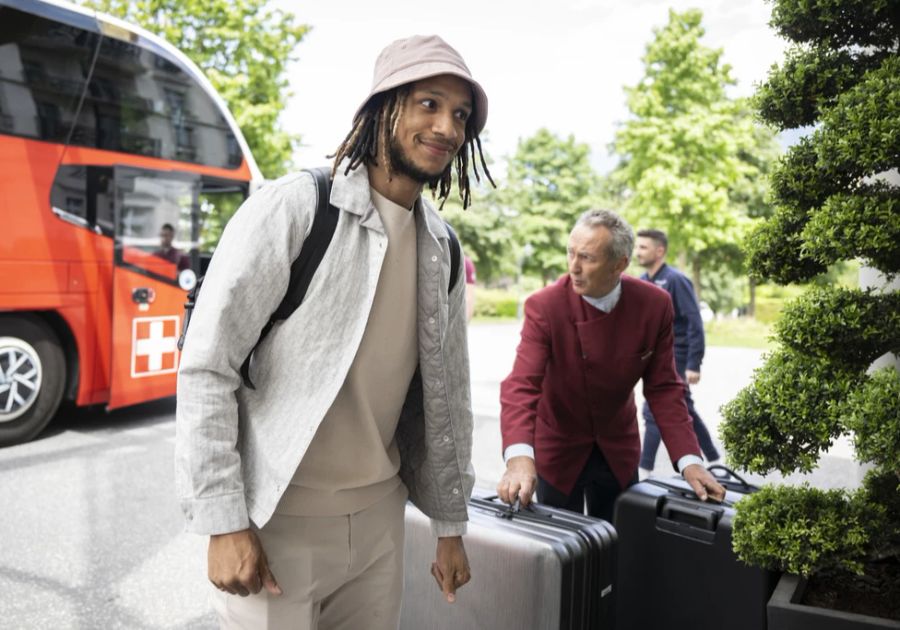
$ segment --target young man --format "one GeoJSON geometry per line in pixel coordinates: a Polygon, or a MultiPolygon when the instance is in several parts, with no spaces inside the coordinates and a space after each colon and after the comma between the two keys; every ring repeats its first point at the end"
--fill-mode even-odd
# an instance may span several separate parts
{"type": "MultiPolygon", "coordinates": [[[[701,448],[708,461],[715,461],[720,457],[708,429],[695,409],[689,386],[698,383],[700,379],[700,368],[705,352],[705,341],[703,324],[692,282],[681,272],[665,263],[668,241],[666,233],[656,229],[645,229],[638,232],[636,247],[636,260],[647,271],[640,277],[667,291],[671,295],[674,311],[674,342],[676,371],[685,383],[684,398],[701,448]]],[[[649,405],[645,401],[642,411],[645,422],[645,433],[640,465],[642,475],[647,476],[652,471],[660,441],[660,432],[649,405]]]]}
{"type": "Polygon", "coordinates": [[[614,501],[620,492],[637,479],[640,444],[633,390],[638,380],[643,379],[643,393],[653,409],[673,462],[701,499],[724,499],[725,490],[701,464],[698,446],[684,402],[682,384],[673,367],[672,306],[667,294],[654,286],[622,274],[630,260],[634,242],[632,229],[619,215],[607,210],[591,210],[581,215],[571,233],[568,246],[568,275],[529,297],[525,304],[525,319],[512,373],[501,383],[501,429],[507,470],[496,488],[501,499],[512,504],[517,499],[527,506],[536,485],[539,502],[583,513],[586,501],[588,514],[612,521],[614,501]]]}
{"type": "Polygon", "coordinates": [[[417,36],[391,43],[376,60],[373,87],[354,116],[353,127],[336,152],[330,202],[340,210],[334,236],[298,310],[276,326],[254,352],[250,372],[255,389],[243,385],[239,369],[286,290],[290,268],[310,230],[317,205],[313,180],[306,172],[285,176],[252,196],[229,223],[211,262],[185,345],[179,373],[176,448],[178,490],[190,531],[209,535],[209,580],[216,586],[214,604],[223,628],[395,629],[398,625],[402,579],[403,520],[406,495],[431,518],[437,549],[432,572],[449,603],[471,576],[462,540],[474,476],[470,461],[472,425],[463,280],[450,287],[451,257],[447,227],[421,192],[426,185],[442,199],[449,195],[453,165],[464,204],[469,202],[468,159],[480,152],[479,134],[487,121],[487,98],[458,53],[439,38],[417,36]]]}

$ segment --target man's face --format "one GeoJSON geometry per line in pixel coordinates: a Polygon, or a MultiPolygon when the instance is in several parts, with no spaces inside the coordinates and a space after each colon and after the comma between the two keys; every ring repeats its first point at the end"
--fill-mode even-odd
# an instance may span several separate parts
{"type": "Polygon", "coordinates": [[[665,254],[665,248],[655,240],[651,238],[638,236],[636,240],[635,253],[635,257],[639,265],[645,268],[651,268],[660,260],[664,258],[665,254]]]}
{"type": "Polygon", "coordinates": [[[579,295],[585,295],[589,297],[602,297],[614,289],[628,263],[627,257],[611,260],[607,254],[612,235],[609,230],[604,227],[577,226],[570,235],[568,246],[568,269],[574,291],[579,295]]]}
{"type": "Polygon", "coordinates": [[[161,247],[166,249],[171,247],[174,237],[174,231],[168,228],[164,227],[161,228],[159,236],[160,236],[161,247]]]}
{"type": "Polygon", "coordinates": [[[470,83],[453,75],[441,75],[413,83],[405,101],[404,108],[392,140],[390,149],[392,163],[396,172],[422,184],[430,183],[439,177],[451,162],[465,141],[466,122],[472,111],[472,96],[470,83]]]}

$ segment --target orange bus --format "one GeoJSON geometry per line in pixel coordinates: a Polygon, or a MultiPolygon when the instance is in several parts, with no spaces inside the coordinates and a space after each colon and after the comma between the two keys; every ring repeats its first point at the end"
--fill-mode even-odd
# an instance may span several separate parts
{"type": "Polygon", "coordinates": [[[37,437],[65,399],[79,406],[103,404],[112,409],[174,394],[179,356],[177,344],[186,292],[194,285],[206,259],[203,249],[204,219],[217,204],[236,206],[263,180],[237,124],[202,72],[181,52],[155,35],[116,19],[56,0],[0,0],[0,446],[20,443],[37,437]]]}

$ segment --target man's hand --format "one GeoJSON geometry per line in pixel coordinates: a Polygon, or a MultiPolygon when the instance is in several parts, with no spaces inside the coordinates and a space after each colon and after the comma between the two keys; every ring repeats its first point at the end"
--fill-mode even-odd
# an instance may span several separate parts
{"type": "Polygon", "coordinates": [[[693,385],[699,383],[701,376],[700,371],[686,370],[685,376],[688,384],[693,385]]]}
{"type": "Polygon", "coordinates": [[[444,537],[438,538],[436,554],[436,561],[432,564],[431,571],[444,595],[449,603],[454,603],[456,598],[455,591],[470,581],[471,577],[470,569],[461,536],[455,537],[444,537]]]}
{"type": "Polygon", "coordinates": [[[712,474],[707,471],[701,464],[692,464],[685,467],[682,474],[684,478],[703,502],[710,498],[718,502],[724,501],[726,489],[718,483],[712,474]]]}
{"type": "Polygon", "coordinates": [[[220,590],[245,597],[259,592],[263,586],[271,595],[281,595],[282,591],[268,567],[267,559],[256,533],[249,529],[236,532],[211,536],[208,551],[208,578],[220,590]]]}
{"type": "Polygon", "coordinates": [[[497,492],[500,499],[511,505],[518,498],[522,507],[527,507],[531,501],[532,495],[536,487],[537,481],[536,467],[533,458],[526,456],[511,457],[507,462],[507,469],[497,486],[497,492]]]}

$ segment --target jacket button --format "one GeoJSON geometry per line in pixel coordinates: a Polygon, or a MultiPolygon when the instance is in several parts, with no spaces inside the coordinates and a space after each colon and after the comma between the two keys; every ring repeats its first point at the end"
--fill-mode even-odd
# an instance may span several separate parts
{"type": "Polygon", "coordinates": [[[434,324],[435,323],[435,319],[432,317],[433,318],[429,318],[429,320],[428,320],[430,324],[434,324]]]}
{"type": "Polygon", "coordinates": [[[438,259],[437,256],[432,256],[431,259],[432,262],[437,262],[438,259]]]}
{"type": "Polygon", "coordinates": [[[443,438],[442,438],[445,443],[450,441],[450,437],[448,435],[444,435],[443,438]]]}
{"type": "Polygon", "coordinates": [[[459,493],[459,489],[457,488],[453,488],[452,492],[454,495],[458,495],[459,493]]]}

